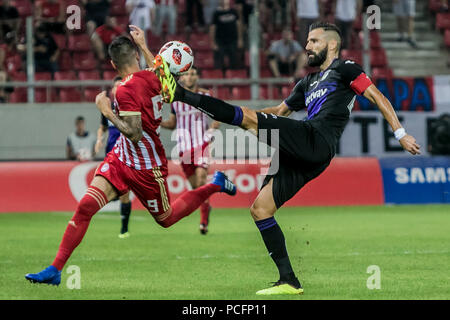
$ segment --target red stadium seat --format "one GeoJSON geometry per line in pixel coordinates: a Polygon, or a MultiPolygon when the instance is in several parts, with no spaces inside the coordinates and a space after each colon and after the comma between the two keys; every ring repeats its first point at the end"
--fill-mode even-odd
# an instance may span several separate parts
{"type": "Polygon", "coordinates": [[[214,89],[213,92],[213,96],[214,96],[220,99],[225,100],[230,100],[230,88],[226,86],[221,86],[223,87],[218,87],[216,92],[214,94],[214,89]]]}
{"type": "Polygon", "coordinates": [[[74,71],[58,71],[60,72],[55,72],[54,77],[55,80],[77,80],[77,77],[74,71]]]}
{"type": "Polygon", "coordinates": [[[149,47],[152,52],[157,53],[163,44],[164,44],[162,38],[159,36],[154,34],[150,31],[149,30],[146,36],[147,40],[147,42],[149,47]]]}
{"type": "Polygon", "coordinates": [[[109,15],[112,16],[116,17],[121,16],[128,16],[126,9],[124,4],[115,2],[110,4],[109,15]]]}
{"type": "Polygon", "coordinates": [[[106,71],[114,71],[114,69],[109,59],[106,60],[100,63],[100,69],[106,71]]]}
{"type": "Polygon", "coordinates": [[[59,94],[59,101],[62,102],[80,102],[81,100],[81,95],[78,89],[74,88],[61,88],[59,94]]]}
{"type": "Polygon", "coordinates": [[[20,55],[19,54],[15,54],[17,55],[10,56],[5,59],[6,70],[9,74],[18,72],[18,71],[22,70],[22,59],[20,55]]]}
{"type": "Polygon", "coordinates": [[[214,59],[212,51],[207,51],[209,52],[204,51],[200,51],[196,53],[195,54],[194,61],[194,65],[203,70],[204,69],[213,69],[214,67],[214,59]]]}
{"type": "Polygon", "coordinates": [[[101,92],[101,88],[95,88],[91,87],[93,88],[85,88],[83,91],[84,101],[89,102],[95,102],[95,99],[97,95],[101,92]]]}
{"type": "MultiPolygon", "coordinates": [[[[202,78],[211,79],[219,79],[223,78],[223,74],[222,70],[218,69],[214,69],[210,70],[203,70],[202,73],[202,78]]],[[[195,60],[194,61],[195,63],[195,60]]]]}
{"type": "Polygon", "coordinates": [[[428,3],[429,10],[433,12],[438,12],[441,8],[441,0],[429,0],[428,3]]]}
{"type": "Polygon", "coordinates": [[[375,49],[370,51],[371,66],[374,67],[380,67],[384,68],[388,66],[388,63],[386,54],[384,49],[375,49]]]}
{"type": "Polygon", "coordinates": [[[194,51],[199,50],[212,50],[209,35],[206,33],[192,33],[189,39],[189,43],[191,47],[194,51]]]}
{"type": "Polygon", "coordinates": [[[371,31],[373,32],[370,32],[370,46],[372,49],[377,48],[381,48],[381,40],[379,32],[375,31],[371,31]]]}
{"type": "Polygon", "coordinates": [[[9,102],[12,103],[26,103],[27,101],[27,90],[24,88],[15,88],[13,92],[9,95],[9,102]]]}
{"type": "Polygon", "coordinates": [[[230,70],[230,69],[225,71],[225,78],[244,78],[244,79],[248,78],[247,70],[243,69],[239,70],[230,70]]]}
{"type": "Polygon", "coordinates": [[[122,15],[124,16],[119,16],[115,17],[116,19],[117,25],[122,28],[122,30],[126,31],[129,24],[129,16],[127,15],[122,15]]]}
{"type": "Polygon", "coordinates": [[[35,81],[51,81],[52,79],[52,74],[49,72],[37,72],[34,77],[35,79],[35,81]]]}
{"type": "Polygon", "coordinates": [[[66,50],[62,50],[61,49],[59,58],[58,60],[59,70],[62,71],[72,70],[73,68],[73,61],[70,52],[66,50]]]}
{"type": "Polygon", "coordinates": [[[91,42],[89,36],[86,34],[74,34],[69,36],[68,41],[68,49],[71,51],[87,51],[91,50],[91,42]]]}
{"type": "Polygon", "coordinates": [[[106,80],[112,80],[117,76],[118,76],[117,72],[115,71],[104,71],[103,74],[103,79],[106,80]]]}
{"type": "Polygon", "coordinates": [[[371,73],[371,77],[374,79],[384,78],[385,79],[389,79],[393,78],[393,74],[392,69],[388,68],[373,68],[371,73]]]}
{"type": "Polygon", "coordinates": [[[73,56],[73,61],[74,69],[79,70],[91,70],[96,68],[98,63],[95,57],[93,52],[75,52],[73,56]]]}
{"type": "Polygon", "coordinates": [[[52,88],[46,89],[48,88],[36,88],[35,92],[34,101],[38,103],[56,102],[57,99],[56,96],[54,89],[52,88]]]}
{"type": "Polygon", "coordinates": [[[180,34],[168,35],[167,34],[166,42],[173,41],[178,41],[187,42],[185,34],[181,33],[180,34]]]}
{"type": "Polygon", "coordinates": [[[448,30],[446,30],[444,35],[444,39],[446,47],[449,48],[450,48],[450,29],[448,30]]]}
{"type": "Polygon", "coordinates": [[[344,49],[342,50],[341,51],[341,58],[344,60],[350,60],[354,61],[359,64],[362,64],[362,51],[358,50],[350,50],[344,49]]]}
{"type": "Polygon", "coordinates": [[[78,74],[79,79],[82,80],[99,80],[101,79],[100,75],[98,71],[94,71],[93,70],[89,71],[80,71],[78,74]]]}
{"type": "Polygon", "coordinates": [[[269,86],[267,85],[261,85],[260,87],[259,98],[264,99],[273,99],[277,100],[280,99],[280,89],[276,86],[272,86],[269,90],[269,86]]]}
{"type": "Polygon", "coordinates": [[[65,49],[66,47],[66,39],[65,35],[52,33],[53,34],[51,34],[59,49],[65,49]]]}
{"type": "Polygon", "coordinates": [[[292,91],[295,86],[295,83],[292,83],[288,85],[283,85],[281,88],[281,96],[286,98],[290,95],[292,91]]]}
{"type": "Polygon", "coordinates": [[[261,69],[260,72],[260,77],[263,78],[269,78],[274,77],[274,76],[271,71],[272,70],[270,70],[266,68],[265,69],[261,69]]]}
{"type": "Polygon", "coordinates": [[[27,80],[27,74],[24,72],[16,72],[18,73],[14,73],[12,76],[13,81],[20,82],[26,82],[27,80]]]}
{"type": "Polygon", "coordinates": [[[450,29],[450,13],[438,13],[436,16],[436,28],[440,30],[443,30],[450,29]]]}
{"type": "Polygon", "coordinates": [[[251,98],[251,90],[250,86],[233,86],[231,90],[231,99],[234,100],[250,100],[251,98]]]}
{"type": "Polygon", "coordinates": [[[26,0],[16,0],[11,2],[11,5],[15,7],[19,13],[20,18],[21,17],[24,17],[31,16],[33,7],[30,1],[26,0]]]}

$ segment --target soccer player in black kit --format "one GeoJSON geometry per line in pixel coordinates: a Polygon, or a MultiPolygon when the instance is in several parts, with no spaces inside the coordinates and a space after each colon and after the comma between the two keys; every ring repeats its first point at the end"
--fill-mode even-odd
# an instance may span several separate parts
{"type": "MultiPolygon", "coordinates": [[[[248,108],[231,105],[212,97],[200,95],[185,90],[175,82],[173,77],[168,71],[167,63],[158,55],[154,61],[162,86],[163,100],[170,102],[176,100],[185,102],[208,114],[215,120],[239,126],[254,133],[261,141],[260,130],[278,130],[279,144],[269,139],[269,145],[276,148],[279,153],[279,168],[277,172],[266,176],[261,189],[250,210],[268,251],[279,271],[280,278],[272,287],[258,291],[257,295],[290,294],[302,294],[303,289],[292,268],[285,244],[284,236],[274,217],[275,212],[307,183],[318,176],[327,168],[335,154],[337,144],[348,121],[357,94],[362,95],[377,106],[391,127],[396,138],[404,149],[414,155],[420,153],[420,147],[413,136],[408,135],[400,123],[390,103],[365,74],[361,67],[352,61],[339,59],[341,40],[340,30],[333,24],[325,22],[318,22],[311,25],[308,36],[306,50],[309,66],[319,66],[320,72],[309,74],[297,83],[290,96],[279,105],[256,111],[248,108]],[[287,118],[291,113],[307,108],[308,118],[302,121],[287,118]]],[[[268,131],[267,138],[271,136],[268,131]]]]}

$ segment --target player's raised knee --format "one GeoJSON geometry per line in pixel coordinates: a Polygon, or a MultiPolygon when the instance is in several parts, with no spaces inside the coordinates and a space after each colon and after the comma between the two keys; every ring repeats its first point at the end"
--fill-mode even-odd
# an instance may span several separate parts
{"type": "Polygon", "coordinates": [[[272,216],[268,210],[262,206],[258,205],[258,203],[256,202],[252,204],[252,205],[250,208],[250,212],[254,220],[256,221],[268,218],[272,216]]]}

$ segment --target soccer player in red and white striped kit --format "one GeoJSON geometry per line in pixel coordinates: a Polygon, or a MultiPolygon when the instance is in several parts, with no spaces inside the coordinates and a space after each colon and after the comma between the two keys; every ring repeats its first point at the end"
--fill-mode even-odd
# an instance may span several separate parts
{"type": "MultiPolygon", "coordinates": [[[[168,173],[166,156],[159,136],[162,102],[160,94],[162,85],[152,69],[139,70],[139,55],[133,42],[127,37],[122,36],[115,39],[108,48],[113,66],[123,79],[116,91],[117,115],[111,110],[111,102],[104,91],[97,95],[96,104],[101,113],[122,132],[116,145],[97,168],[94,178],[84,196],[80,201],[74,215],[69,222],[53,263],[39,273],[25,275],[26,279],[32,282],[59,285],[61,281],[61,271],[72,253],[82,240],[93,216],[110,201],[132,190],[136,196],[150,213],[158,224],[166,228],[192,213],[214,193],[223,192],[233,196],[236,192],[236,186],[221,172],[216,172],[212,182],[182,194],[174,202],[170,202],[166,179],[168,173]]],[[[143,35],[137,38],[132,33],[133,39],[145,42],[143,35]]],[[[142,30],[134,29],[136,34],[142,30]]],[[[148,52],[143,55],[152,55],[148,52]]]]}
{"type": "MultiPolygon", "coordinates": [[[[161,122],[161,127],[172,130],[176,129],[177,146],[183,171],[193,189],[195,189],[206,184],[209,164],[209,147],[212,137],[212,131],[218,128],[220,123],[211,119],[205,114],[201,112],[197,109],[185,103],[179,101],[172,103],[171,112],[169,119],[161,122]]],[[[180,76],[179,80],[187,90],[197,93],[209,95],[208,90],[198,87],[199,71],[194,65],[186,74],[180,76]]],[[[200,233],[205,235],[208,231],[209,218],[211,207],[208,198],[200,207],[200,233]]]]}

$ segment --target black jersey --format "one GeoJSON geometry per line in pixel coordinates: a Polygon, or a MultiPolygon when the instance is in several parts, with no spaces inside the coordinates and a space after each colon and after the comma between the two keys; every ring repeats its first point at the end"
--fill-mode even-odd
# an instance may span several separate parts
{"type": "Polygon", "coordinates": [[[338,141],[347,123],[356,98],[356,94],[361,95],[372,83],[363,70],[361,66],[350,60],[345,60],[335,59],[327,69],[320,72],[309,74],[298,82],[294,88],[290,96],[285,100],[285,104],[292,110],[297,111],[307,108],[308,117],[304,121],[309,121],[319,132],[329,144],[334,153],[338,141]]]}

